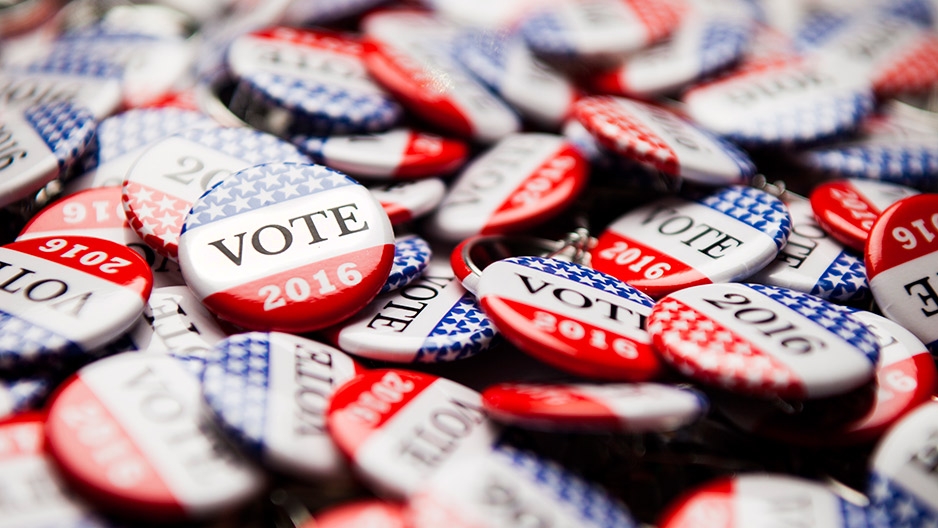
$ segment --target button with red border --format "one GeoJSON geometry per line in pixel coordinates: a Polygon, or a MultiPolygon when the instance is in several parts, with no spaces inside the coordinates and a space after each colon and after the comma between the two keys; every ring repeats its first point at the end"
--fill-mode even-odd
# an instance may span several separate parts
{"type": "Polygon", "coordinates": [[[645,329],[645,321],[654,303],[651,298],[614,277],[578,264],[542,257],[513,257],[492,263],[483,270],[478,285],[480,304],[502,334],[518,348],[556,368],[589,378],[618,381],[639,381],[653,378],[660,373],[662,366],[651,345],[651,340],[645,329]]]}
{"type": "Polygon", "coordinates": [[[627,433],[666,432],[675,430],[699,419],[708,410],[708,401],[703,394],[695,390],[654,383],[582,384],[507,384],[493,385],[482,392],[484,408],[491,419],[505,424],[534,429],[553,431],[627,433]]]}
{"type": "Polygon", "coordinates": [[[497,439],[498,430],[483,413],[480,394],[455,382],[428,374],[396,369],[369,370],[347,382],[336,390],[328,406],[327,425],[336,444],[352,461],[354,467],[374,490],[389,497],[402,498],[409,496],[434,474],[459,459],[476,454],[490,452],[497,439]]]}
{"type": "Polygon", "coordinates": [[[852,310],[794,290],[756,284],[725,283],[696,286],[678,291],[660,300],[649,315],[647,328],[655,347],[666,362],[693,379],[735,392],[767,397],[810,399],[843,394],[870,381],[874,376],[880,350],[875,334],[851,314],[852,310]]]}
{"type": "Polygon", "coordinates": [[[16,241],[0,248],[0,363],[7,367],[34,365],[58,359],[78,358],[118,337],[135,323],[141,314],[152,287],[152,273],[144,260],[130,248],[108,240],[81,236],[59,236],[16,241]]]}
{"type": "Polygon", "coordinates": [[[915,190],[895,183],[850,179],[822,183],[815,187],[810,196],[811,207],[819,225],[834,238],[846,246],[859,252],[863,252],[871,228],[876,220],[886,208],[903,198],[919,193],[915,190]]]}
{"type": "Polygon", "coordinates": [[[626,213],[611,223],[599,236],[597,245],[591,249],[591,264],[597,270],[606,273],[655,298],[692,285],[741,280],[755,273],[773,261],[788,239],[791,229],[790,214],[782,201],[768,193],[751,187],[733,186],[693,200],[676,197],[664,198],[626,213]]]}
{"type": "Polygon", "coordinates": [[[387,215],[368,190],[343,174],[318,165],[287,163],[272,163],[252,167],[232,175],[200,197],[187,217],[180,240],[179,262],[186,282],[207,308],[221,318],[247,329],[304,332],[320,329],[352,315],[371,301],[388,279],[394,256],[394,234],[387,215]]]}
{"type": "Polygon", "coordinates": [[[185,371],[181,363],[168,355],[125,353],[97,361],[83,368],[63,384],[49,405],[46,432],[48,449],[71,484],[87,498],[103,508],[135,519],[173,521],[204,518],[237,508],[261,491],[264,481],[262,474],[235,452],[208,422],[197,379],[185,371]]]}
{"type": "Polygon", "coordinates": [[[505,137],[476,159],[457,176],[444,199],[426,224],[427,233],[442,240],[457,242],[472,235],[514,232],[537,225],[560,213],[571,204],[586,185],[589,168],[588,163],[570,143],[560,136],[540,133],[518,133],[505,137]]]}
{"type": "Polygon", "coordinates": [[[367,186],[372,194],[381,204],[393,225],[396,226],[427,215],[433,211],[444,199],[446,192],[446,184],[439,178],[432,177],[423,179],[410,181],[399,181],[379,185],[367,186]]]}
{"type": "Polygon", "coordinates": [[[886,209],[873,225],[867,242],[865,256],[870,285],[874,298],[885,316],[899,323],[918,337],[933,353],[938,351],[938,296],[936,292],[938,283],[938,194],[922,194],[902,199],[886,209]]]}

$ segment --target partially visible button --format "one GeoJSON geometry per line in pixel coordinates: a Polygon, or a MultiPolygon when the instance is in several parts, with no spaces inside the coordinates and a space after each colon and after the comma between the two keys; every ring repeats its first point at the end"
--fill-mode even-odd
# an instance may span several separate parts
{"type": "Polygon", "coordinates": [[[0,94],[8,107],[24,108],[35,104],[56,103],[60,102],[87,109],[95,119],[100,120],[116,111],[121,105],[121,80],[122,70],[112,64],[76,55],[68,58],[53,58],[47,61],[40,60],[26,65],[12,65],[4,68],[0,75],[0,94]]]}
{"type": "Polygon", "coordinates": [[[425,216],[435,210],[445,197],[446,191],[446,185],[441,178],[432,177],[419,180],[397,182],[368,186],[369,191],[381,204],[393,225],[397,226],[425,216]]]}
{"type": "Polygon", "coordinates": [[[384,501],[377,499],[360,499],[355,501],[332,506],[318,512],[313,519],[303,524],[298,528],[406,528],[410,526],[405,517],[403,504],[384,501]]]}
{"type": "Polygon", "coordinates": [[[387,293],[404,287],[420,277],[427,267],[432,257],[432,251],[429,244],[418,235],[402,235],[395,238],[395,248],[393,264],[387,280],[379,293],[387,293]]]}
{"type": "Polygon", "coordinates": [[[858,252],[863,252],[870,231],[875,221],[886,208],[901,199],[919,193],[916,190],[896,184],[862,180],[839,180],[822,183],[815,186],[810,196],[811,207],[819,225],[835,239],[858,252]]]}

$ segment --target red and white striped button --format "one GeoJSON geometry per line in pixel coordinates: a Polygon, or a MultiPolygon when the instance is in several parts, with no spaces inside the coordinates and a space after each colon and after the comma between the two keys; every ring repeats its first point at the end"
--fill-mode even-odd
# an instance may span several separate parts
{"type": "Polygon", "coordinates": [[[17,240],[45,237],[71,235],[89,236],[108,240],[130,247],[146,260],[152,272],[154,287],[161,287],[185,284],[178,265],[167,257],[155,253],[137,234],[128,223],[123,209],[121,191],[119,187],[100,187],[77,192],[55,202],[44,208],[29,221],[18,236],[17,240]]]}
{"type": "Polygon", "coordinates": [[[938,351],[938,295],[935,290],[938,286],[938,194],[922,194],[902,199],[884,211],[872,226],[867,243],[865,255],[867,271],[873,295],[884,315],[902,325],[918,337],[933,352],[938,351]]]}
{"type": "Polygon", "coordinates": [[[84,495],[106,508],[140,520],[175,520],[203,518],[236,508],[258,493],[263,487],[263,476],[232,450],[208,421],[198,382],[176,359],[163,355],[125,353],[92,363],[63,384],[49,406],[46,434],[48,448],[62,470],[84,495]]]}
{"type": "Polygon", "coordinates": [[[180,240],[179,263],[188,286],[211,311],[223,319],[248,329],[293,332],[313,331],[338,322],[357,312],[375,297],[388,278],[394,258],[394,234],[387,215],[368,190],[343,174],[318,165],[287,163],[272,163],[253,167],[231,175],[198,199],[187,217],[180,240]]]}
{"type": "Polygon", "coordinates": [[[338,447],[352,460],[354,466],[369,483],[382,494],[397,498],[408,497],[435,473],[454,461],[472,454],[486,453],[491,450],[496,440],[497,430],[484,414],[479,393],[452,381],[427,374],[395,369],[369,371],[354,378],[337,389],[330,402],[327,413],[327,426],[338,447]]]}
{"type": "Polygon", "coordinates": [[[584,384],[500,384],[488,388],[482,392],[483,407],[493,420],[515,426],[553,431],[578,431],[634,433],[671,431],[693,422],[704,414],[708,407],[707,399],[699,392],[667,385],[651,383],[594,385],[584,384]]]}
{"type": "Polygon", "coordinates": [[[577,196],[585,186],[588,174],[588,163],[570,143],[560,136],[537,133],[519,133],[507,136],[474,161],[456,178],[443,201],[433,215],[428,218],[426,228],[433,237],[452,242],[458,242],[472,235],[514,232],[534,226],[562,212],[577,196]]]}
{"type": "Polygon", "coordinates": [[[0,247],[0,312],[5,316],[0,329],[0,355],[7,365],[31,364],[58,356],[93,350],[115,339],[139,318],[152,287],[152,275],[144,260],[130,248],[108,240],[81,236],[59,236],[22,240],[0,247]]]}
{"type": "Polygon", "coordinates": [[[506,104],[492,94],[449,54],[449,41],[458,33],[458,28],[428,14],[415,11],[400,10],[380,12],[367,16],[361,23],[366,36],[364,58],[369,73],[401,102],[408,110],[439,127],[460,136],[487,143],[493,142],[520,129],[520,119],[506,104]]]}
{"type": "Polygon", "coordinates": [[[688,377],[735,392],[770,397],[808,399],[842,394],[872,380],[879,355],[879,348],[875,335],[847,309],[793,290],[754,284],[727,283],[697,286],[681,290],[662,299],[656,304],[648,318],[648,331],[655,347],[666,361],[688,377]]]}
{"type": "Polygon", "coordinates": [[[876,220],[885,209],[902,198],[919,193],[915,190],[898,184],[885,182],[849,179],[822,183],[814,188],[810,196],[811,207],[820,226],[832,236],[843,244],[859,252],[863,252],[871,228],[876,220]]]}
{"type": "Polygon", "coordinates": [[[369,190],[380,203],[387,214],[392,224],[396,226],[424,216],[432,212],[444,199],[446,192],[446,184],[439,178],[427,178],[419,180],[395,182],[376,186],[369,186],[369,190]]]}

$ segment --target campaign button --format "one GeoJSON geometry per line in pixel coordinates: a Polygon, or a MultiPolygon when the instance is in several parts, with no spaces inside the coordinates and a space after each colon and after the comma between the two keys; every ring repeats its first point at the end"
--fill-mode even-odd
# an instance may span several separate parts
{"type": "Polygon", "coordinates": [[[98,124],[95,135],[97,149],[93,149],[82,160],[85,170],[80,176],[66,183],[66,193],[71,193],[81,189],[108,186],[120,186],[135,162],[149,145],[180,131],[191,128],[208,128],[216,125],[212,119],[198,111],[170,108],[140,108],[126,111],[104,119],[98,124]]]}
{"type": "Polygon", "coordinates": [[[492,322],[481,309],[475,296],[465,290],[456,279],[448,263],[442,259],[430,262],[423,274],[405,286],[377,297],[356,315],[325,332],[328,338],[344,351],[357,356],[397,363],[422,363],[447,362],[467,358],[486,350],[495,344],[496,330],[492,322]]]}
{"type": "Polygon", "coordinates": [[[326,405],[334,390],[363,370],[349,356],[325,344],[289,334],[253,332],[231,336],[217,344],[206,362],[202,378],[203,395],[223,429],[247,452],[259,459],[264,466],[307,480],[339,476],[347,467],[341,454],[326,430],[326,405]]]}
{"type": "Polygon", "coordinates": [[[835,137],[854,130],[873,109],[874,98],[869,81],[851,71],[848,64],[824,61],[817,57],[791,57],[756,60],[749,65],[714,81],[703,84],[689,90],[682,97],[689,117],[701,126],[727,139],[748,145],[759,146],[802,144],[835,137]]]}
{"type": "Polygon", "coordinates": [[[556,58],[595,60],[621,56],[639,50],[669,35],[678,25],[684,13],[683,3],[670,0],[664,1],[634,0],[592,0],[585,2],[556,2],[536,10],[521,21],[520,29],[528,45],[537,54],[556,58]]]}
{"type": "Polygon", "coordinates": [[[874,223],[870,231],[865,254],[867,271],[873,296],[885,316],[902,325],[918,337],[934,353],[938,352],[938,327],[932,318],[938,313],[938,296],[935,292],[936,276],[938,272],[938,243],[935,239],[938,232],[938,194],[922,194],[901,199],[884,211],[874,223]]]}
{"type": "Polygon", "coordinates": [[[69,103],[74,107],[87,109],[96,120],[100,120],[116,111],[121,103],[120,69],[110,64],[77,56],[66,60],[40,61],[23,66],[6,66],[0,74],[0,99],[6,107],[16,107],[23,108],[39,104],[69,103]]]}
{"type": "Polygon", "coordinates": [[[396,128],[389,131],[375,134],[346,136],[310,137],[302,136],[294,139],[294,143],[316,162],[355,177],[361,177],[379,180],[408,180],[448,174],[462,167],[469,153],[467,145],[462,141],[406,128],[396,128]]]}
{"type": "Polygon", "coordinates": [[[808,199],[786,191],[781,197],[788,209],[792,220],[792,227],[786,243],[773,262],[751,277],[749,281],[796,290],[835,302],[856,302],[870,297],[870,291],[866,276],[866,269],[862,259],[845,250],[841,244],[832,238],[818,225],[808,199]]]}
{"type": "MultiPolygon", "coordinates": [[[[478,291],[478,284],[482,271],[494,262],[516,256],[550,256],[555,259],[562,260],[568,258],[567,247],[563,241],[557,241],[519,235],[502,236],[498,235],[477,235],[465,239],[454,248],[450,255],[450,265],[456,277],[468,291],[475,295],[478,291]]],[[[585,259],[576,262],[588,264],[588,253],[585,259]]]]}
{"type": "MultiPolygon", "coordinates": [[[[852,315],[875,334],[881,350],[880,359],[876,367],[876,389],[873,401],[862,415],[846,421],[838,420],[836,424],[828,425],[821,424],[816,420],[760,402],[735,398],[717,402],[721,412],[732,422],[744,430],[796,445],[813,446],[849,445],[870,442],[880,437],[887,429],[920,404],[931,399],[938,377],[933,359],[924,345],[910,332],[893,321],[869,312],[857,310],[852,315]]],[[[841,405],[836,412],[842,415],[844,410],[841,405]]]]}
{"type": "Polygon", "coordinates": [[[870,460],[870,476],[867,489],[871,514],[886,526],[925,526],[938,523],[938,479],[934,455],[938,436],[938,402],[933,401],[922,404],[893,426],[879,442],[870,460]]]}
{"type": "Polygon", "coordinates": [[[368,190],[343,174],[321,166],[292,163],[270,163],[245,169],[226,178],[196,200],[183,226],[179,247],[179,264],[188,285],[205,306],[222,319],[247,329],[308,332],[336,323],[352,315],[371,301],[387,280],[393,261],[394,235],[387,215],[368,190]]]}
{"type": "Polygon", "coordinates": [[[87,109],[65,102],[32,105],[25,108],[5,107],[0,114],[0,192],[0,206],[6,206],[29,196],[51,181],[63,175],[89,147],[93,140],[96,124],[94,118],[87,109]]]}
{"type": "Polygon", "coordinates": [[[482,308],[503,335],[521,350],[559,369],[589,378],[619,381],[638,381],[650,379],[660,373],[662,367],[645,329],[645,321],[654,303],[651,298],[618,279],[582,265],[550,258],[526,257],[513,257],[495,262],[483,269],[478,284],[478,295],[482,308]]]}
{"type": "Polygon", "coordinates": [[[626,433],[669,432],[691,423],[706,413],[708,406],[707,398],[698,391],[655,383],[583,384],[517,384],[507,383],[491,386],[482,392],[483,407],[491,419],[505,424],[527,428],[551,431],[626,433]]]}
{"type": "Polygon", "coordinates": [[[393,226],[397,226],[427,215],[438,207],[446,194],[446,185],[441,178],[432,177],[418,180],[402,181],[368,186],[369,191],[377,199],[388,216],[393,226]]]}
{"type": "Polygon", "coordinates": [[[366,37],[364,43],[364,61],[369,73],[409,111],[442,129],[462,137],[485,143],[491,143],[519,130],[521,126],[519,118],[505,103],[495,96],[453,57],[450,52],[452,39],[458,31],[456,27],[422,12],[402,10],[379,12],[366,16],[361,25],[366,37]]]}
{"type": "Polygon", "coordinates": [[[513,108],[524,118],[546,129],[558,129],[567,115],[580,92],[570,79],[537,58],[527,46],[521,34],[517,32],[480,30],[468,32],[454,41],[454,54],[461,63],[513,108]]]}
{"type": "Polygon", "coordinates": [[[407,515],[414,528],[428,528],[442,526],[457,528],[507,528],[518,526],[519,521],[536,526],[574,526],[586,528],[636,528],[636,524],[627,508],[600,488],[576,476],[558,464],[508,446],[500,446],[491,452],[462,458],[434,475],[407,503],[407,515]]]}
{"type": "Polygon", "coordinates": [[[843,16],[840,23],[832,24],[822,19],[815,24],[809,23],[803,30],[798,43],[804,53],[824,55],[831,63],[847,63],[870,82],[878,96],[886,97],[900,93],[914,92],[926,90],[938,80],[938,39],[929,28],[923,27],[920,21],[894,16],[885,16],[880,12],[865,11],[858,14],[843,16]]]}
{"type": "Polygon", "coordinates": [[[327,409],[327,427],[338,447],[352,462],[354,467],[376,492],[395,498],[407,498],[434,474],[460,459],[490,452],[497,441],[498,429],[483,413],[480,394],[455,382],[428,374],[396,369],[368,370],[342,385],[334,392],[327,409]]]}
{"type": "Polygon", "coordinates": [[[588,164],[575,148],[561,136],[538,133],[517,133],[505,137],[476,159],[457,176],[439,207],[428,219],[426,226],[428,234],[445,241],[458,242],[472,235],[514,232],[529,228],[563,212],[576,198],[586,185],[589,169],[588,164]]]}
{"type": "Polygon", "coordinates": [[[202,358],[219,342],[227,337],[230,332],[199,301],[187,286],[179,285],[154,288],[144,309],[141,319],[130,331],[130,338],[136,349],[142,352],[172,352],[176,357],[183,358],[194,356],[202,358]]]}
{"type": "Polygon", "coordinates": [[[686,376],[735,392],[767,397],[811,399],[842,394],[873,379],[880,350],[875,334],[851,314],[851,310],[800,292],[765,285],[729,283],[704,285],[683,289],[660,300],[648,316],[647,327],[655,347],[662,358],[686,376]]]}
{"type": "Polygon", "coordinates": [[[43,449],[44,415],[37,413],[29,413],[3,421],[0,426],[0,491],[3,495],[3,501],[0,505],[0,525],[12,528],[38,528],[49,526],[68,528],[108,528],[115,525],[96,515],[90,507],[72,492],[63,480],[55,463],[43,449]]]}
{"type": "Polygon", "coordinates": [[[738,0],[708,1],[696,0],[688,3],[688,9],[670,39],[632,53],[614,68],[603,70],[589,76],[588,83],[598,91],[607,94],[645,98],[672,93],[699,79],[716,74],[737,62],[747,49],[755,20],[753,9],[749,4],[738,0]]]}
{"type": "Polygon", "coordinates": [[[600,144],[621,155],[668,175],[710,185],[724,185],[747,182],[755,174],[756,168],[745,153],[729,143],[712,135],[667,109],[646,103],[612,96],[591,96],[578,100],[573,109],[573,117],[595,137],[600,144]]]}
{"type": "Polygon", "coordinates": [[[143,259],[130,248],[107,240],[81,236],[62,236],[21,240],[0,247],[0,367],[5,368],[28,366],[81,356],[117,338],[139,318],[152,286],[152,274],[143,259]]]}
{"type": "Polygon", "coordinates": [[[591,249],[592,265],[596,270],[606,273],[655,298],[692,285],[740,280],[748,277],[774,260],[787,241],[791,228],[790,216],[784,202],[764,191],[750,187],[732,186],[695,200],[672,197],[664,198],[626,213],[611,223],[599,237],[597,245],[591,249]]]}
{"type": "Polygon", "coordinates": [[[0,419],[4,419],[12,415],[16,415],[40,408],[45,399],[54,387],[50,379],[39,376],[34,377],[21,377],[14,380],[0,380],[0,419]]]}
{"type": "Polygon", "coordinates": [[[299,526],[299,528],[378,528],[410,528],[404,513],[404,505],[375,499],[359,499],[354,501],[329,507],[317,513],[314,518],[299,526]]]}
{"type": "Polygon", "coordinates": [[[400,105],[369,77],[363,61],[363,46],[358,38],[351,35],[319,29],[300,29],[279,26],[256,31],[236,37],[227,51],[227,66],[236,79],[237,85],[230,104],[232,111],[256,127],[282,137],[300,134],[326,135],[349,134],[385,131],[397,123],[403,113],[400,105]]]}
{"type": "Polygon", "coordinates": [[[217,127],[185,130],[150,145],[136,160],[125,177],[122,186],[123,203],[126,216],[131,226],[146,243],[160,254],[172,258],[177,258],[179,238],[186,216],[194,202],[211,186],[223,180],[233,173],[260,164],[274,162],[305,163],[309,160],[290,144],[272,135],[246,128],[217,127]]]}
{"type": "Polygon", "coordinates": [[[872,526],[872,520],[865,509],[845,500],[820,483],[794,476],[764,473],[753,473],[730,477],[720,478],[698,487],[671,504],[663,514],[658,525],[662,528],[689,528],[703,526],[715,528],[765,528],[781,525],[790,525],[837,528],[872,526]]]}
{"type": "Polygon", "coordinates": [[[811,191],[810,199],[811,206],[818,224],[834,238],[846,246],[859,252],[863,252],[870,231],[875,221],[887,207],[903,198],[917,194],[916,190],[900,185],[883,182],[860,180],[838,180],[819,184],[811,191]]]}
{"type": "Polygon", "coordinates": [[[178,264],[166,257],[155,253],[137,234],[130,226],[123,209],[120,187],[99,187],[77,192],[67,196],[47,206],[30,219],[16,239],[23,240],[42,237],[53,237],[71,235],[89,236],[109,240],[126,246],[137,252],[148,264],[153,275],[154,287],[180,285],[184,283],[178,264]]]}
{"type": "Polygon", "coordinates": [[[159,354],[124,353],[97,361],[81,369],[59,389],[49,406],[46,428],[47,447],[66,477],[82,495],[102,507],[135,519],[173,521],[207,517],[236,508],[261,491],[264,479],[262,474],[232,449],[209,422],[197,380],[174,358],[159,354]]]}
{"type": "Polygon", "coordinates": [[[428,243],[418,235],[403,235],[395,238],[394,260],[387,280],[378,293],[382,294],[397,290],[409,284],[421,276],[429,263],[432,256],[432,251],[428,243]]]}

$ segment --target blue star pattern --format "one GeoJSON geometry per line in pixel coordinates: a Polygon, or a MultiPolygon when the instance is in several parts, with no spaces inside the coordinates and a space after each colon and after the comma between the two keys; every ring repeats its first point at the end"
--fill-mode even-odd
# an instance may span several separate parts
{"type": "Polygon", "coordinates": [[[938,528],[938,512],[930,507],[914,494],[909,492],[899,484],[875,471],[872,471],[867,492],[870,499],[869,512],[872,526],[896,528],[938,528]]]}
{"type": "Polygon", "coordinates": [[[257,456],[261,454],[264,444],[264,431],[266,419],[270,353],[270,335],[263,332],[252,332],[232,336],[218,343],[214,348],[218,355],[205,363],[202,381],[202,389],[207,403],[220,419],[221,425],[237,439],[239,443],[257,456]]]}
{"type": "Polygon", "coordinates": [[[324,148],[329,139],[329,136],[319,136],[297,135],[293,137],[292,142],[304,153],[317,164],[326,164],[326,159],[323,153],[324,148]]]}
{"type": "Polygon", "coordinates": [[[577,51],[573,43],[568,37],[565,26],[557,14],[549,11],[545,11],[533,14],[525,18],[521,25],[520,30],[528,46],[537,54],[548,55],[559,57],[574,57],[577,51]]]}
{"type": "Polygon", "coordinates": [[[12,412],[18,413],[39,408],[53,387],[48,379],[38,378],[23,378],[10,381],[0,381],[0,390],[5,390],[11,397],[13,403],[12,412]]]}
{"type": "Polygon", "coordinates": [[[395,241],[395,252],[391,271],[387,280],[380,290],[379,294],[387,293],[396,290],[405,286],[421,275],[427,266],[432,255],[431,246],[423,239],[416,235],[398,237],[395,241]]]}
{"type": "Polygon", "coordinates": [[[22,69],[30,73],[43,73],[58,74],[100,78],[121,79],[124,73],[123,67],[100,57],[86,55],[82,53],[58,52],[28,64],[22,69]]]}
{"type": "Polygon", "coordinates": [[[933,4],[928,0],[880,0],[878,7],[887,14],[904,18],[910,20],[927,28],[930,28],[934,21],[935,15],[933,4]]]}
{"type": "Polygon", "coordinates": [[[611,276],[579,264],[550,258],[526,256],[506,258],[504,261],[547,273],[561,278],[573,281],[598,291],[613,294],[631,303],[651,308],[655,305],[653,299],[622,281],[611,276]]]}
{"type": "Polygon", "coordinates": [[[920,188],[935,187],[934,181],[938,174],[938,141],[933,145],[904,143],[900,141],[895,144],[873,144],[865,145],[861,141],[842,146],[834,145],[810,149],[798,155],[797,159],[805,165],[837,177],[878,180],[920,188]]]}
{"type": "Polygon", "coordinates": [[[823,45],[827,42],[848,25],[850,18],[848,15],[841,13],[834,13],[827,11],[821,11],[813,14],[806,20],[798,30],[795,39],[795,44],[798,49],[802,51],[808,51],[823,45]]]}
{"type": "Polygon", "coordinates": [[[7,372],[16,368],[30,366],[56,359],[80,356],[86,353],[82,347],[60,335],[7,312],[0,311],[0,370],[7,372]]]}
{"type": "Polygon", "coordinates": [[[24,111],[24,117],[48,146],[57,160],[60,172],[73,164],[90,146],[95,133],[96,122],[91,112],[82,107],[78,107],[66,102],[36,105],[28,108],[24,111]]]}
{"type": "Polygon", "coordinates": [[[876,336],[862,323],[851,316],[852,309],[833,304],[811,295],[784,288],[757,284],[744,284],[748,287],[800,314],[827,331],[837,336],[851,345],[858,351],[864,354],[874,366],[878,362],[880,350],[876,336]]]}
{"type": "Polygon", "coordinates": [[[750,26],[735,20],[716,19],[710,21],[703,33],[699,48],[700,56],[700,70],[697,77],[709,76],[729,66],[741,57],[748,45],[752,32],[750,26]]]}
{"type": "Polygon", "coordinates": [[[455,57],[458,61],[491,89],[497,89],[506,72],[506,55],[510,45],[524,45],[520,40],[511,38],[507,32],[501,31],[489,31],[473,30],[466,33],[454,40],[452,48],[455,57]]]}
{"type": "Polygon", "coordinates": [[[308,163],[309,159],[304,155],[293,145],[271,134],[241,127],[223,127],[217,126],[209,128],[198,128],[177,132],[175,136],[204,146],[219,153],[244,161],[246,165],[257,165],[265,163],[283,162],[296,163],[308,163]]]}
{"type": "Polygon", "coordinates": [[[844,528],[870,528],[875,526],[871,521],[869,511],[862,507],[851,503],[837,496],[837,501],[840,507],[840,510],[842,522],[841,526],[844,528]]]}
{"type": "Polygon", "coordinates": [[[351,185],[359,184],[341,173],[320,165],[289,163],[269,163],[252,167],[236,173],[226,178],[208,190],[195,202],[186,219],[182,233],[192,229],[290,199],[351,185]]]}
{"type": "Polygon", "coordinates": [[[439,362],[448,362],[471,357],[497,344],[497,332],[493,324],[481,309],[475,297],[467,291],[447,312],[431,331],[414,358],[414,362],[430,363],[439,362]]]}
{"type": "Polygon", "coordinates": [[[636,525],[626,507],[614,500],[603,490],[572,474],[556,463],[540,459],[532,454],[527,453],[502,445],[493,450],[494,456],[499,457],[518,472],[521,477],[536,484],[538,488],[547,494],[551,500],[563,505],[565,510],[575,512],[581,522],[576,525],[600,528],[632,528],[636,525]]]}
{"type": "Polygon", "coordinates": [[[106,163],[124,154],[190,127],[205,125],[213,122],[209,117],[199,112],[174,108],[132,109],[102,120],[97,128],[98,152],[99,163],[106,163]]]}
{"type": "Polygon", "coordinates": [[[866,269],[863,261],[855,256],[842,251],[838,256],[821,276],[810,292],[810,294],[829,300],[845,302],[857,301],[868,298],[870,294],[869,286],[866,276],[866,269]]]}
{"type": "MultiPolygon", "coordinates": [[[[343,135],[387,131],[401,119],[403,111],[399,104],[387,94],[374,92],[353,92],[344,87],[301,78],[293,78],[267,72],[261,72],[244,76],[238,89],[245,89],[250,96],[247,108],[254,108],[259,102],[274,108],[285,108],[292,116],[292,121],[282,135],[308,134],[313,135],[343,135]]],[[[236,108],[239,103],[233,100],[232,107],[236,108]]],[[[242,95],[235,96],[243,102],[242,95]]],[[[253,112],[248,110],[247,116],[253,112]]]]}
{"type": "Polygon", "coordinates": [[[697,201],[704,205],[742,222],[764,233],[774,241],[778,249],[782,248],[786,242],[791,231],[791,218],[787,208],[781,200],[764,191],[755,188],[743,186],[730,186],[703,198],[697,201]]]}

